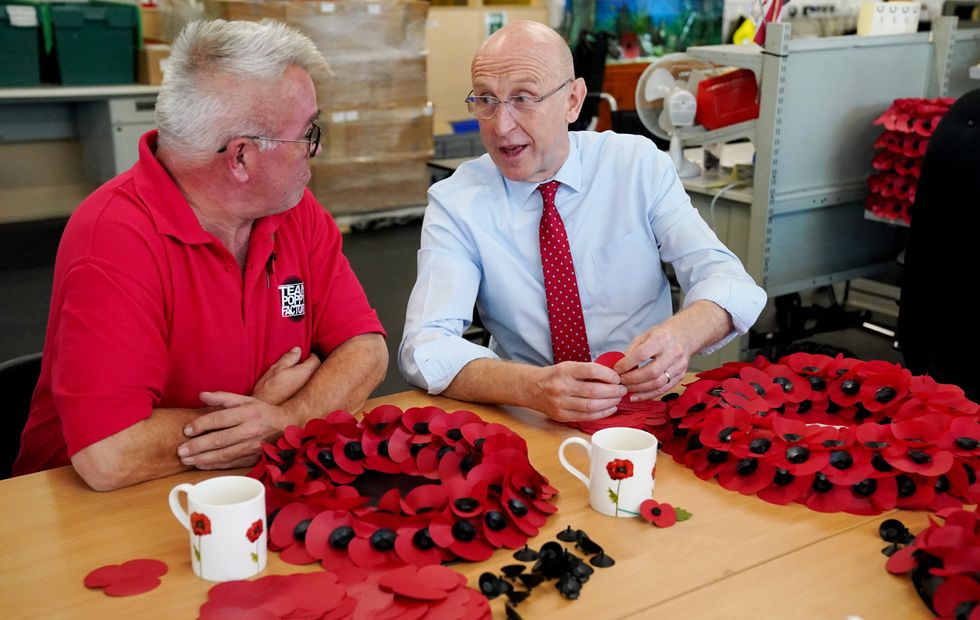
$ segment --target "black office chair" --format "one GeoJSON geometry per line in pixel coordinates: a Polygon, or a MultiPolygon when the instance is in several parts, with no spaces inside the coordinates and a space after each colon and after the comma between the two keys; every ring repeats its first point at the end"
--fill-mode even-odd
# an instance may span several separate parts
{"type": "Polygon", "coordinates": [[[898,335],[907,368],[917,374],[928,374],[938,381],[961,386],[972,401],[980,402],[980,374],[976,369],[976,357],[980,342],[980,327],[972,301],[976,285],[973,268],[977,262],[976,244],[980,229],[980,177],[977,173],[977,164],[980,160],[980,88],[959,97],[942,119],[929,141],[917,187],[915,202],[911,209],[911,221],[905,257],[899,315],[898,335]]]}
{"type": "Polygon", "coordinates": [[[32,396],[40,375],[41,363],[41,352],[8,360],[0,364],[0,396],[4,403],[3,423],[0,444],[0,479],[6,479],[10,477],[13,464],[19,451],[21,434],[28,417],[32,396]]]}

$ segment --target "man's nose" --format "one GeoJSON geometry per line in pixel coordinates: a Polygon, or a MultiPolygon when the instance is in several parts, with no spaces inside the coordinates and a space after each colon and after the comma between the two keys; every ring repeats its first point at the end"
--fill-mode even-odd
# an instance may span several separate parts
{"type": "Polygon", "coordinates": [[[516,124],[516,120],[514,115],[514,111],[510,103],[500,102],[494,116],[489,119],[498,135],[504,135],[513,129],[516,124]]]}

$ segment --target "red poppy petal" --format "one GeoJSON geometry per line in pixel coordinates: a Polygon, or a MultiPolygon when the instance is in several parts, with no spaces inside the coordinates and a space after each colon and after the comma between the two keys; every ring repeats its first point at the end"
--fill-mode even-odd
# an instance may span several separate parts
{"type": "Polygon", "coordinates": [[[397,594],[414,599],[428,601],[435,601],[444,599],[447,595],[446,591],[428,584],[419,576],[417,567],[412,566],[406,566],[387,573],[378,580],[379,587],[391,590],[397,594]]]}
{"type": "Polygon", "coordinates": [[[595,359],[595,363],[602,365],[609,368],[613,368],[617,362],[626,356],[621,352],[615,351],[610,351],[600,355],[595,359]]]}
{"type": "Polygon", "coordinates": [[[168,573],[168,568],[167,564],[159,560],[153,559],[135,559],[124,562],[121,566],[122,569],[128,572],[130,576],[161,577],[168,573]]]}
{"type": "Polygon", "coordinates": [[[159,586],[161,582],[159,578],[150,576],[134,576],[132,577],[127,577],[114,581],[105,588],[105,593],[110,596],[120,597],[141,594],[152,590],[159,586]]]}
{"type": "Polygon", "coordinates": [[[125,578],[128,572],[119,565],[112,564],[99,567],[89,572],[84,579],[84,585],[89,588],[102,588],[107,586],[119,579],[125,578]]]}
{"type": "Polygon", "coordinates": [[[902,574],[907,573],[914,569],[916,565],[916,561],[913,556],[916,549],[914,545],[908,545],[901,548],[889,557],[886,563],[886,569],[893,574],[902,574]]]}

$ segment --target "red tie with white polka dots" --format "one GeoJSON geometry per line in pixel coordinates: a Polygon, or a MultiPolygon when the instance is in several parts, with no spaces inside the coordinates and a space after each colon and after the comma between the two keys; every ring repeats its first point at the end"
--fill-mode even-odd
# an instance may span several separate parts
{"type": "Polygon", "coordinates": [[[551,181],[538,187],[543,199],[543,211],[540,223],[539,240],[553,351],[554,363],[566,361],[581,361],[586,362],[591,360],[584,318],[570,247],[564,225],[555,205],[555,196],[560,182],[551,181]]]}

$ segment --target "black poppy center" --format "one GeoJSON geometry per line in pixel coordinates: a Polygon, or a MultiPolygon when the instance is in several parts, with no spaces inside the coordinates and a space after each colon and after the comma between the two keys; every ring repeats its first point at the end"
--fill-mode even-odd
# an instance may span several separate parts
{"type": "Polygon", "coordinates": [[[415,546],[419,549],[425,551],[433,548],[435,544],[430,535],[427,527],[418,530],[413,536],[412,541],[415,546]]]}
{"type": "Polygon", "coordinates": [[[525,516],[528,512],[528,506],[518,499],[514,498],[509,500],[508,501],[508,506],[512,514],[518,517],[525,516]]]}
{"type": "Polygon", "coordinates": [[[773,481],[776,484],[780,486],[786,486],[790,484],[795,480],[795,476],[791,474],[786,470],[782,469],[777,469],[773,481]]]}
{"type": "Polygon", "coordinates": [[[457,428],[453,428],[446,431],[446,437],[454,441],[459,441],[463,436],[461,430],[457,428]]]}
{"type": "Polygon", "coordinates": [[[429,427],[429,422],[418,422],[413,425],[413,431],[418,434],[427,434],[430,432],[429,427]]]}
{"type": "Polygon", "coordinates": [[[759,384],[754,382],[750,382],[750,385],[759,396],[765,396],[766,392],[764,388],[759,384]]]}
{"type": "Polygon", "coordinates": [[[328,539],[329,545],[335,549],[342,550],[347,548],[351,540],[355,537],[355,533],[352,527],[348,526],[340,526],[333,530],[328,539]]]}
{"type": "Polygon", "coordinates": [[[720,442],[727,443],[731,442],[731,435],[739,430],[737,427],[726,427],[718,434],[718,438],[720,442]]]}
{"type": "Polygon", "coordinates": [[[821,391],[825,390],[826,386],[826,381],[821,377],[816,375],[812,375],[806,378],[810,384],[812,390],[817,391],[821,391]]]}
{"type": "Polygon", "coordinates": [[[927,453],[921,450],[915,449],[909,449],[907,454],[910,460],[917,464],[922,464],[929,463],[933,458],[927,453]]]}
{"type": "Polygon", "coordinates": [[[833,451],[830,455],[830,465],[839,470],[844,470],[850,468],[853,464],[853,458],[847,451],[833,451]]]}
{"type": "Polygon", "coordinates": [[[335,459],[331,449],[329,448],[322,448],[317,455],[317,460],[323,467],[328,469],[336,467],[335,459]]]}
{"type": "Polygon", "coordinates": [[[462,542],[468,542],[472,540],[476,537],[477,531],[473,524],[466,520],[457,520],[452,527],[452,535],[458,540],[462,542]]]}
{"type": "Polygon", "coordinates": [[[757,454],[764,454],[771,448],[771,441],[766,438],[757,438],[750,441],[749,448],[750,452],[757,454]]]}
{"type": "Polygon", "coordinates": [[[351,441],[344,445],[343,451],[345,456],[350,460],[355,461],[363,459],[365,456],[361,443],[357,441],[351,441]]]}
{"type": "Polygon", "coordinates": [[[873,494],[877,489],[877,480],[868,478],[852,486],[853,491],[860,496],[867,497],[873,494]]]}
{"type": "Polygon", "coordinates": [[[875,400],[879,403],[884,404],[889,402],[895,398],[898,392],[893,388],[889,386],[878,388],[875,393],[875,400]]]}
{"type": "Polygon", "coordinates": [[[464,497],[454,500],[454,505],[460,512],[471,512],[475,510],[479,507],[479,501],[473,498],[464,497]]]}
{"type": "Polygon", "coordinates": [[[787,394],[792,393],[794,388],[792,382],[786,377],[779,376],[774,378],[773,379],[773,383],[777,384],[782,388],[783,392],[787,394]]]}
{"type": "Polygon", "coordinates": [[[484,521],[489,529],[495,531],[500,531],[506,527],[506,519],[504,514],[498,511],[488,511],[484,516],[484,521]]]}
{"type": "Polygon", "coordinates": [[[833,485],[823,473],[817,473],[813,482],[812,487],[814,491],[821,493],[829,492],[833,487],[833,485]]]}
{"type": "Polygon", "coordinates": [[[841,389],[843,393],[849,396],[855,395],[859,392],[860,388],[860,383],[854,379],[849,379],[841,382],[841,389]]]}
{"type": "Polygon", "coordinates": [[[384,438],[378,445],[378,454],[385,458],[389,458],[389,440],[384,438]]]}
{"type": "Polygon", "coordinates": [[[893,470],[893,466],[883,457],[881,453],[876,453],[872,456],[871,463],[875,470],[882,472],[887,472],[893,470]]]}
{"type": "Polygon", "coordinates": [[[712,449],[707,452],[707,459],[710,463],[715,464],[719,464],[724,463],[727,459],[728,453],[723,451],[712,449]]]}
{"type": "Polygon", "coordinates": [[[786,454],[787,461],[794,464],[800,464],[806,462],[809,457],[809,450],[804,446],[796,445],[787,449],[786,454]]]}
{"type": "Polygon", "coordinates": [[[297,523],[293,530],[293,535],[294,539],[301,543],[305,541],[307,531],[309,526],[312,519],[308,518],[297,523]]]}
{"type": "Polygon", "coordinates": [[[706,403],[696,403],[689,408],[687,412],[690,414],[699,413],[705,410],[707,406],[706,403]]]}
{"type": "Polygon", "coordinates": [[[753,458],[744,458],[739,460],[736,466],[736,473],[741,476],[748,476],[754,473],[758,468],[758,460],[753,458]]]}
{"type": "Polygon", "coordinates": [[[898,489],[898,495],[903,498],[912,496],[916,493],[917,485],[912,479],[905,475],[899,474],[901,475],[896,476],[896,480],[898,489]]]}
{"type": "Polygon", "coordinates": [[[375,550],[382,552],[391,550],[394,546],[396,534],[393,530],[386,528],[380,528],[371,535],[370,544],[375,550]]]}
{"type": "Polygon", "coordinates": [[[980,443],[977,439],[970,437],[959,437],[955,439],[955,443],[959,448],[970,451],[975,450],[980,443]]]}

